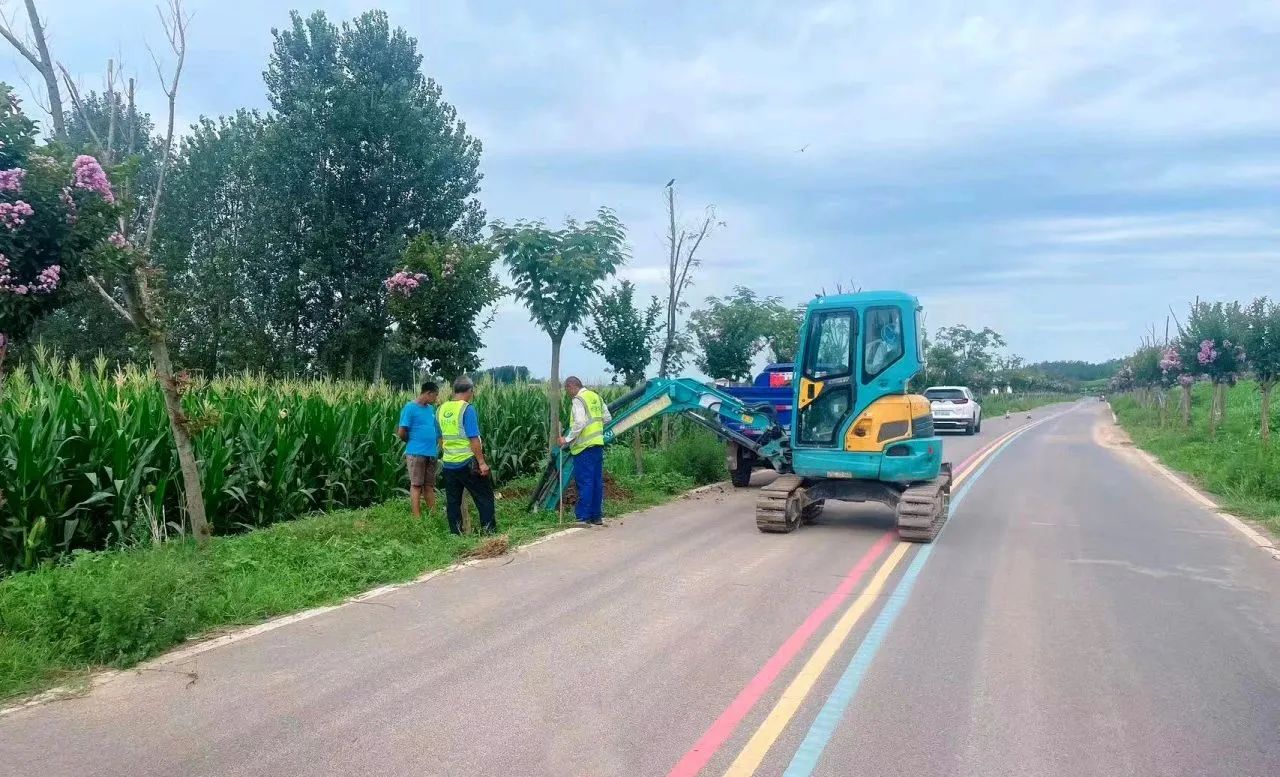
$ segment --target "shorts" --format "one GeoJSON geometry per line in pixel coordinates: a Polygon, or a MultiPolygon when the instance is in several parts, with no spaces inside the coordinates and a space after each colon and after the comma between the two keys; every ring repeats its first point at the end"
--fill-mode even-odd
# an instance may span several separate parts
{"type": "Polygon", "coordinates": [[[411,487],[435,488],[438,466],[438,459],[430,456],[406,455],[406,463],[411,487]]]}

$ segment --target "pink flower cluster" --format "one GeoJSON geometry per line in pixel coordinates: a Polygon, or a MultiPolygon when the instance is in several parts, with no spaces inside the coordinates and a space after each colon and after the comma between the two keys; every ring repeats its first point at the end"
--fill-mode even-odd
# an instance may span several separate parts
{"type": "Polygon", "coordinates": [[[1201,342],[1197,356],[1198,363],[1202,366],[1207,366],[1211,364],[1219,357],[1219,351],[1215,348],[1212,340],[1206,339],[1201,342]]]}
{"type": "Polygon", "coordinates": [[[12,202],[0,202],[0,223],[11,230],[25,224],[27,218],[33,215],[34,211],[30,204],[23,201],[12,202]]]}
{"type": "Polygon", "coordinates": [[[1175,349],[1171,347],[1165,349],[1159,362],[1159,367],[1163,373],[1167,373],[1179,370],[1183,367],[1180,357],[1175,349]]]}
{"type": "Polygon", "coordinates": [[[14,168],[0,171],[0,192],[5,191],[17,191],[21,189],[26,172],[23,168],[14,168]]]}
{"type": "Polygon", "coordinates": [[[406,271],[399,271],[384,281],[384,286],[391,295],[407,298],[416,290],[428,276],[418,273],[410,273],[406,271]]]}
{"type": "Polygon", "coordinates": [[[73,164],[73,182],[75,187],[96,192],[109,203],[114,202],[114,195],[104,170],[96,159],[89,155],[81,155],[76,157],[73,164]]]}
{"type": "Polygon", "coordinates": [[[128,249],[131,245],[124,235],[120,231],[116,230],[108,237],[108,241],[116,248],[122,250],[128,249]]]}
{"type": "Polygon", "coordinates": [[[451,278],[461,260],[461,256],[456,246],[450,246],[446,254],[442,263],[442,276],[451,278]]]}
{"type": "Polygon", "coordinates": [[[56,291],[61,283],[61,267],[57,265],[52,265],[42,270],[37,276],[36,280],[30,284],[17,284],[10,270],[10,263],[7,257],[0,253],[0,291],[12,293],[19,296],[36,295],[45,295],[56,291]]]}
{"type": "Polygon", "coordinates": [[[1182,374],[1178,376],[1178,382],[1180,386],[1188,387],[1194,384],[1195,380],[1194,376],[1187,374],[1182,374]]]}

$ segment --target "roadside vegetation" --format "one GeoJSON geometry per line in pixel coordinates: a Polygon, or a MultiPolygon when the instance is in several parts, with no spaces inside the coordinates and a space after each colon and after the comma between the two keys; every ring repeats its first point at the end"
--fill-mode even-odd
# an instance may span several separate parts
{"type": "Polygon", "coordinates": [[[1158,342],[1153,331],[1111,380],[1109,389],[1117,418],[1137,443],[1217,496],[1228,510],[1257,519],[1273,531],[1280,531],[1280,446],[1273,438],[1277,410],[1271,394],[1280,375],[1280,304],[1261,297],[1249,304],[1195,301],[1185,322],[1175,320],[1177,333],[1158,342]]]}
{"type": "MultiPolygon", "coordinates": [[[[1111,403],[1120,422],[1136,444],[1154,454],[1165,464],[1190,476],[1196,483],[1215,495],[1226,510],[1261,521],[1274,532],[1280,535],[1280,446],[1262,444],[1258,430],[1261,417],[1261,395],[1256,382],[1246,381],[1229,388],[1225,393],[1226,419],[1213,435],[1208,430],[1209,415],[1213,404],[1213,386],[1207,383],[1197,384],[1191,392],[1191,424],[1188,429],[1166,420],[1162,424],[1160,410],[1154,401],[1143,401],[1134,393],[1115,398],[1111,403]]],[[[1177,402],[1171,391],[1166,402],[1177,402]]],[[[1277,420],[1273,410],[1273,423],[1277,420]]]]}
{"type": "MultiPolygon", "coordinates": [[[[139,542],[108,551],[76,553],[65,562],[13,575],[0,581],[0,699],[28,693],[72,681],[99,667],[127,668],[197,635],[339,601],[379,585],[405,581],[469,557],[498,554],[563,527],[556,512],[531,512],[526,508],[536,479],[526,476],[503,485],[497,513],[502,534],[496,538],[449,535],[440,507],[415,522],[402,498],[369,508],[317,514],[239,535],[215,537],[203,551],[191,539],[161,543],[139,542]]],[[[661,503],[691,487],[723,478],[723,445],[712,436],[697,432],[679,437],[665,453],[646,452],[645,475],[636,475],[630,450],[621,445],[610,449],[607,459],[608,487],[607,513],[612,516],[661,503]]],[[[566,505],[566,520],[572,520],[572,505],[566,505]]]]}

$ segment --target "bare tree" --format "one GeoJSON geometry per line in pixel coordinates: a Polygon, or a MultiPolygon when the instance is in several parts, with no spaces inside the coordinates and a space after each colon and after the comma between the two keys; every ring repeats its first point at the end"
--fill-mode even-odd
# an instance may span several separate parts
{"type": "MultiPolygon", "coordinates": [[[[172,167],[177,94],[185,61],[187,28],[191,17],[184,13],[181,0],[170,0],[168,12],[157,9],[174,61],[171,72],[167,75],[158,57],[152,52],[157,74],[167,99],[167,121],[156,181],[150,195],[149,207],[140,234],[130,235],[129,219],[121,215],[119,232],[131,262],[115,287],[121,299],[117,299],[99,277],[91,274],[89,281],[110,308],[145,337],[149,345],[156,374],[163,395],[183,477],[185,503],[193,534],[201,545],[207,543],[211,535],[204,504],[201,479],[194,448],[192,423],[182,410],[182,395],[187,385],[187,378],[175,372],[169,350],[164,317],[162,292],[156,282],[161,270],[153,261],[152,251],[156,224],[168,171],[172,167]]],[[[106,132],[93,131],[93,138],[106,156],[113,150],[115,117],[111,111],[106,132]],[[102,143],[104,133],[108,140],[102,143]]],[[[64,77],[78,110],[84,111],[77,91],[64,69],[64,77]]],[[[130,110],[133,102],[133,82],[130,78],[128,89],[130,110]]],[[[108,73],[108,89],[114,90],[115,74],[108,73]]],[[[85,124],[91,124],[90,117],[81,112],[85,124]]],[[[109,104],[114,104],[113,95],[108,95],[109,104]]]]}
{"type": "MultiPolygon", "coordinates": [[[[691,229],[677,224],[675,179],[671,179],[665,187],[668,215],[668,258],[666,314],[661,348],[659,354],[659,376],[664,378],[682,367],[684,357],[691,347],[688,335],[679,327],[678,316],[687,306],[684,294],[692,284],[692,271],[700,265],[698,250],[714,226],[723,226],[723,222],[717,221],[714,205],[705,207],[700,223],[691,229]]],[[[662,427],[663,443],[669,443],[671,438],[670,417],[664,416],[662,427]]]]}
{"type": "Polygon", "coordinates": [[[31,40],[29,41],[15,33],[14,26],[7,15],[0,15],[0,33],[24,58],[28,60],[41,76],[45,84],[48,102],[47,109],[52,119],[55,138],[62,139],[66,137],[65,120],[55,63],[48,50],[46,29],[37,12],[34,0],[24,0],[31,32],[31,40]]]}

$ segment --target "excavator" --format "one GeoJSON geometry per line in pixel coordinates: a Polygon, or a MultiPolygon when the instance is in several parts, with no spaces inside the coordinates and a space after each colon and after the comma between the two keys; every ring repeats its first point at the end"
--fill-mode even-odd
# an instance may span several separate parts
{"type": "MultiPolygon", "coordinates": [[[[786,534],[818,518],[827,500],[883,503],[895,511],[898,536],[907,541],[933,542],[948,517],[952,479],[951,465],[944,462],[942,441],[934,433],[930,402],[925,397],[908,393],[908,382],[923,369],[923,315],[917,299],[905,292],[887,291],[819,296],[807,305],[799,336],[793,390],[793,418],[789,429],[777,422],[772,404],[751,405],[691,377],[656,378],[609,404],[612,419],[605,427],[606,444],[640,424],[663,415],[681,415],[771,464],[778,476],[760,490],[754,513],[759,531],[786,534]],[[726,424],[725,420],[760,433],[751,437],[726,424]]],[[[555,510],[572,475],[572,458],[553,456],[533,496],[530,508],[555,510]]]]}

